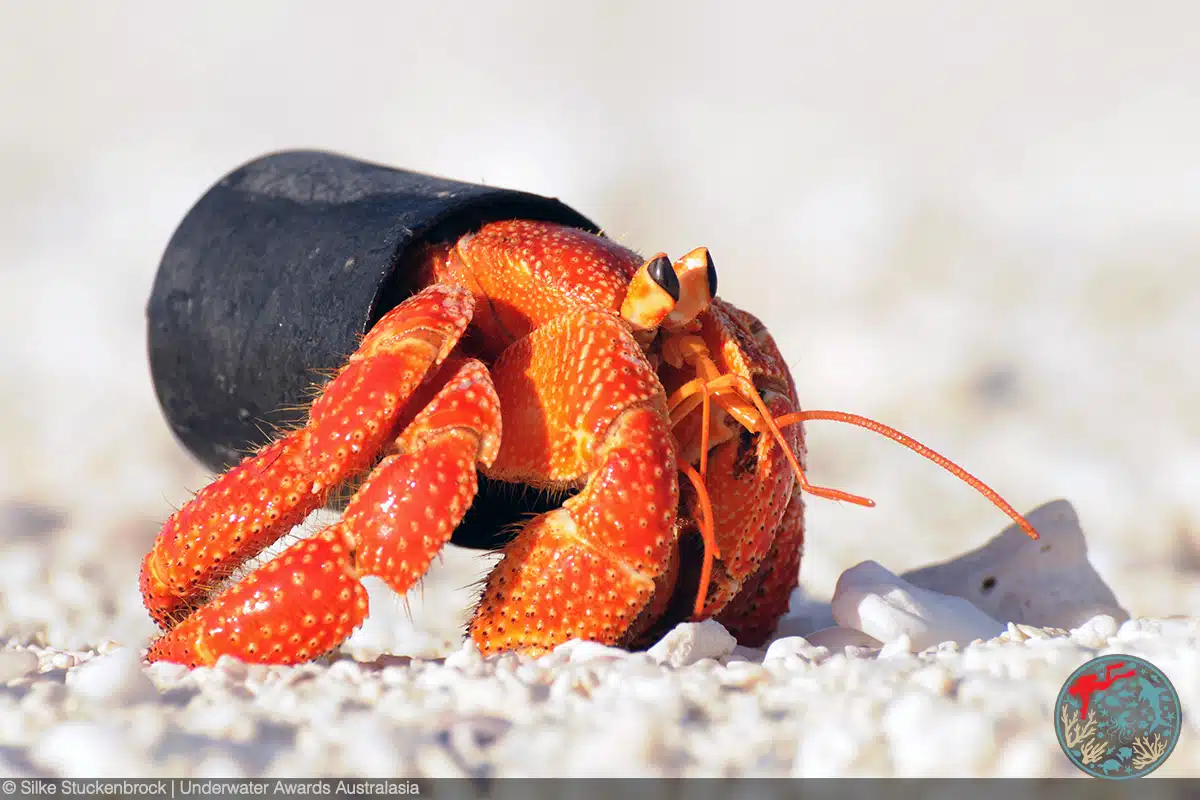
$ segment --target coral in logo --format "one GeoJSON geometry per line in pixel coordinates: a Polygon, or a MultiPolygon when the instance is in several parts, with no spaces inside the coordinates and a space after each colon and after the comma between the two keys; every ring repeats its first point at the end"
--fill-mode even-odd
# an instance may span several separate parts
{"type": "Polygon", "coordinates": [[[1155,770],[1169,757],[1179,738],[1182,718],[1178,694],[1165,674],[1154,665],[1140,658],[1124,655],[1106,655],[1087,662],[1070,676],[1059,693],[1055,707],[1055,726],[1059,742],[1065,754],[1079,769],[1094,777],[1111,779],[1140,778],[1155,770]]]}

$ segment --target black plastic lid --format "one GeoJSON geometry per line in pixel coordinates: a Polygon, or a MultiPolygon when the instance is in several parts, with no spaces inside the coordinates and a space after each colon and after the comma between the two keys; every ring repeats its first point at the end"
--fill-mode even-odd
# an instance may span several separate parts
{"type": "Polygon", "coordinates": [[[368,163],[326,152],[294,151],[268,155],[244,165],[215,184],[188,213],[172,237],[159,266],[147,310],[150,367],[157,395],[169,425],[188,450],[213,471],[222,471],[271,438],[273,427],[302,419],[302,408],[311,400],[312,388],[345,360],[371,325],[410,293],[402,268],[415,245],[432,240],[451,240],[491,220],[525,218],[557,222],[599,232],[594,223],[557,200],[516,191],[463,183],[368,163]]]}

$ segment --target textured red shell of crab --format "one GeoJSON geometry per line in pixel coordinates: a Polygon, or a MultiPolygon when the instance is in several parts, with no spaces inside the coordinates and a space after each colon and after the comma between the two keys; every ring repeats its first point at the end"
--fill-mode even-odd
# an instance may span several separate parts
{"type": "MultiPolygon", "coordinates": [[[[420,268],[421,290],[383,317],[311,406],[307,424],[266,446],[215,480],[168,520],[141,569],[141,590],[150,613],[166,632],[150,647],[149,658],[204,666],[227,654],[252,662],[300,663],[337,647],[367,617],[367,596],[359,578],[373,574],[402,594],[419,581],[474,501],[480,469],[490,478],[544,488],[578,490],[563,506],[525,522],[489,576],[470,624],[470,634],[484,653],[513,650],[539,655],[574,637],[630,647],[647,641],[667,624],[690,615],[698,564],[696,527],[697,493],[679,477],[680,462],[699,463],[701,412],[671,423],[667,399],[696,374],[672,367],[637,338],[618,312],[642,258],[608,239],[545,223],[507,220],[426,252],[420,268]],[[230,575],[324,504],[333,490],[350,481],[360,482],[340,521],[233,582],[230,575]]],[[[771,633],[796,584],[803,538],[803,502],[779,441],[740,429],[709,448],[705,478],[718,552],[700,617],[716,617],[746,645],[760,644],[771,633]]],[[[717,298],[698,318],[696,328],[720,371],[748,377],[776,417],[799,409],[794,383],[773,341],[759,320],[717,298]]],[[[782,434],[798,460],[805,456],[800,424],[782,434]]]]}

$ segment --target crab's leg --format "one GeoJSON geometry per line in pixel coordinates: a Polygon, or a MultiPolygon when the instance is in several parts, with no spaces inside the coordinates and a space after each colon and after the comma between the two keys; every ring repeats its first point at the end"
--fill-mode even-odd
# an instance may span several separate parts
{"type": "MultiPolygon", "coordinates": [[[[704,606],[698,617],[707,618],[716,614],[729,603],[745,582],[754,574],[772,546],[795,484],[792,467],[778,443],[768,433],[749,436],[749,447],[743,440],[745,434],[719,445],[709,454],[707,480],[714,517],[715,538],[722,557],[715,562],[704,606]]],[[[791,450],[802,461],[804,457],[804,448],[797,429],[790,429],[783,433],[791,450]]],[[[786,413],[793,407],[782,395],[772,395],[765,401],[772,414],[786,413]]]]}
{"type": "Polygon", "coordinates": [[[409,299],[384,316],[314,403],[305,427],[291,432],[221,476],[169,519],[142,565],[140,580],[145,605],[159,625],[167,629],[193,611],[236,567],[256,555],[324,503],[332,487],[372,465],[385,443],[394,439],[396,427],[408,399],[431,367],[443,361],[465,331],[473,310],[473,297],[463,289],[435,284],[409,299]]]}
{"type": "Polygon", "coordinates": [[[788,612],[791,594],[799,584],[799,570],[804,540],[803,497],[799,488],[795,488],[766,555],[761,561],[755,573],[742,583],[741,589],[715,617],[745,646],[758,647],[764,643],[775,629],[779,619],[788,612]]]}
{"type": "Polygon", "coordinates": [[[676,449],[668,426],[663,389],[652,367],[625,324],[611,314],[584,312],[557,318],[508,348],[491,368],[504,415],[505,435],[497,461],[488,472],[493,477],[548,487],[584,486],[560,508],[531,519],[505,549],[504,558],[489,575],[469,631],[483,652],[514,649],[537,655],[573,637],[615,644],[625,641],[665,607],[673,584],[678,551],[675,523],[678,500],[676,449]]]}
{"type": "Polygon", "coordinates": [[[223,654],[251,662],[287,664],[306,662],[336,647],[367,617],[367,594],[359,579],[367,574],[379,576],[400,594],[414,586],[472,504],[477,488],[477,464],[490,465],[496,456],[500,438],[500,406],[486,368],[476,360],[446,362],[435,380],[440,390],[404,430],[395,443],[395,452],[379,463],[348,504],[342,520],[309,539],[297,543],[220,594],[152,645],[148,658],[197,665],[212,664],[223,654]]]}

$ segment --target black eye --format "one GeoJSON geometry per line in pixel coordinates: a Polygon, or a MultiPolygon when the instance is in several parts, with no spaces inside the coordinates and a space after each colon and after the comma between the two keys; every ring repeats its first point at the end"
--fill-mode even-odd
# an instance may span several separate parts
{"type": "Polygon", "coordinates": [[[706,251],[707,280],[710,297],[715,297],[717,293],[717,273],[711,255],[706,251]]]}
{"type": "Polygon", "coordinates": [[[648,266],[648,273],[652,279],[672,297],[673,301],[678,302],[680,297],[680,286],[678,278],[669,259],[665,256],[658,256],[648,266]]]}

